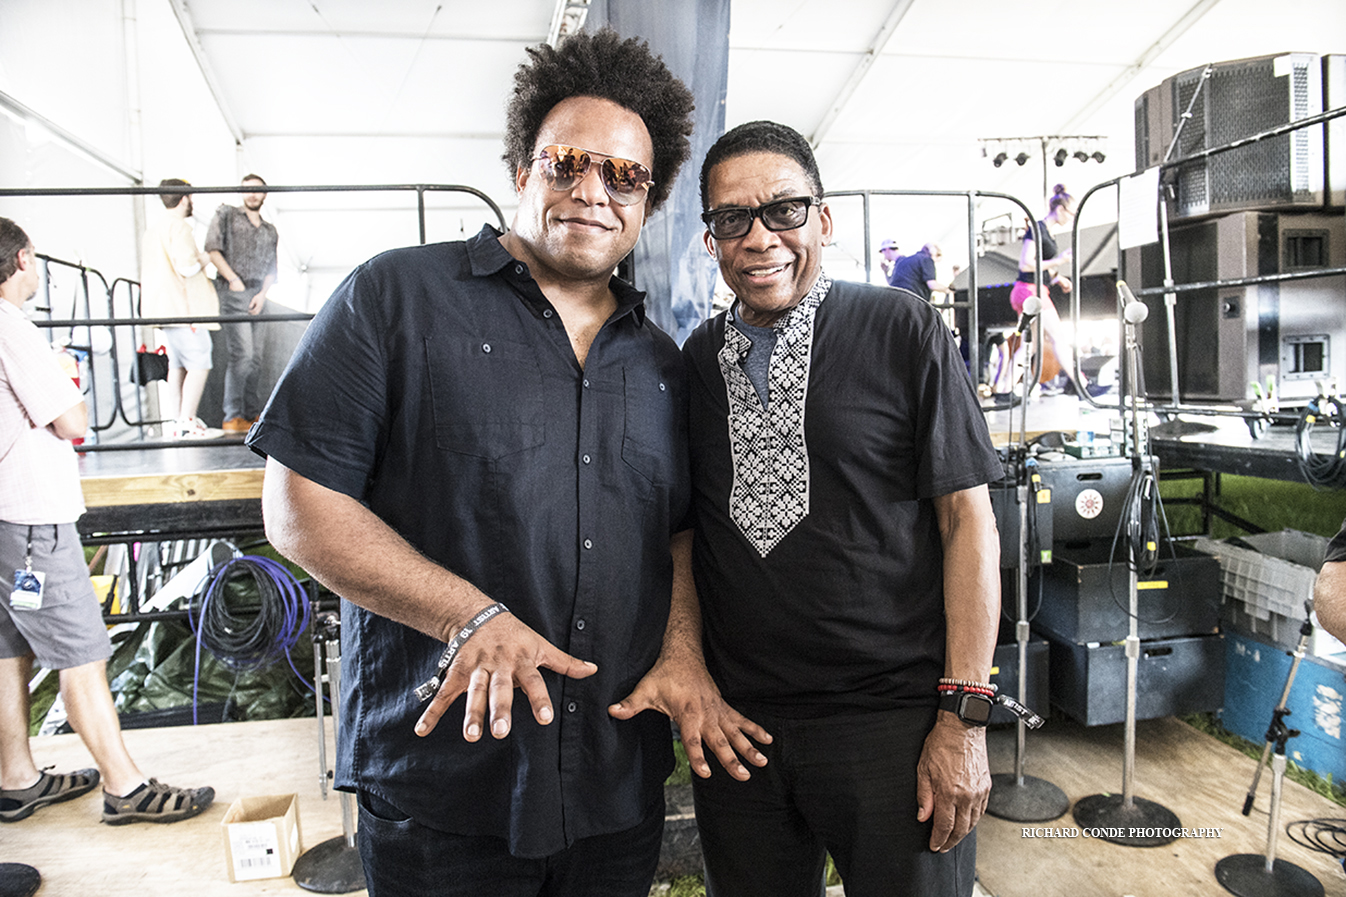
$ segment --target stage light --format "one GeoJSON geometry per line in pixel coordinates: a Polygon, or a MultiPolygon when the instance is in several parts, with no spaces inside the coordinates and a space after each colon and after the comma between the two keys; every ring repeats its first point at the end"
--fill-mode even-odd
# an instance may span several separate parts
{"type": "Polygon", "coordinates": [[[1078,150],[1072,155],[1076,160],[1082,163],[1089,161],[1089,154],[1082,150],[1078,150]]]}
{"type": "Polygon", "coordinates": [[[1069,155],[1065,148],[1061,148],[1054,154],[1054,162],[1057,167],[1062,167],[1069,155]]]}
{"type": "Polygon", "coordinates": [[[1015,158],[1016,163],[1020,166],[1022,166],[1027,162],[1030,157],[1027,153],[1021,151],[1015,158]]]}
{"type": "Polygon", "coordinates": [[[993,160],[993,165],[997,168],[1001,167],[1008,157],[1007,153],[1002,151],[995,156],[993,160]]]}
{"type": "Polygon", "coordinates": [[[1092,155],[1093,160],[1099,163],[1103,163],[1106,157],[1104,153],[1100,151],[1095,151],[1092,155]]]}

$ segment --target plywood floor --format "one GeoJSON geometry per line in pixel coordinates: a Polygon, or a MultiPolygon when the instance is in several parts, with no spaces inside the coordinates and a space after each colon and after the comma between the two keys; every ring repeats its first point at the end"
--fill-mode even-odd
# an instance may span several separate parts
{"type": "MultiPolygon", "coordinates": [[[[239,796],[298,792],[305,848],[341,833],[340,804],[335,795],[321,801],[317,772],[316,723],[307,719],[126,731],[128,746],[146,772],[175,784],[210,784],[217,789],[217,804],[199,818],[168,826],[136,825],[117,828],[100,825],[98,792],[67,803],[48,807],[21,823],[0,826],[0,861],[26,862],[40,868],[45,880],[38,897],[65,895],[235,897],[304,892],[289,879],[231,884],[226,875],[220,822],[229,804],[239,796]]],[[[1158,801],[1176,813],[1184,826],[1224,829],[1219,839],[1179,841],[1161,848],[1130,848],[1090,839],[1026,839],[1019,824],[988,817],[979,826],[979,874],[984,891],[997,897],[1162,897],[1226,894],[1213,877],[1214,862],[1229,854],[1264,852],[1270,776],[1265,774],[1252,818],[1239,815],[1254,761],[1173,719],[1139,723],[1136,795],[1158,801]]],[[[1055,716],[1041,733],[1030,733],[1027,772],[1057,783],[1072,801],[1091,794],[1120,789],[1122,726],[1086,728],[1055,716]]],[[[1346,897],[1346,881],[1340,863],[1282,841],[1280,855],[1314,873],[1331,897],[1346,897]]],[[[38,738],[33,747],[40,764],[64,769],[89,765],[89,757],[75,735],[38,738]]],[[[1346,816],[1346,810],[1287,780],[1283,820],[1346,816]]],[[[1013,771],[1013,729],[990,732],[992,772],[1013,771]]],[[[1055,825],[1074,826],[1069,813],[1055,825]]]]}
{"type": "MultiPolygon", "coordinates": [[[[978,871],[982,886],[996,897],[1161,897],[1229,894],[1214,878],[1214,863],[1229,854],[1265,854],[1271,774],[1264,771],[1251,817],[1240,815],[1256,762],[1173,718],[1138,722],[1134,795],[1160,803],[1176,814],[1185,828],[1222,828],[1220,838],[1179,840],[1159,848],[1134,848],[1086,838],[1034,839],[1022,837],[1023,825],[987,816],[979,826],[978,871]]],[[[1123,725],[1086,728],[1054,716],[1040,733],[1029,733],[1025,773],[1054,782],[1072,802],[1092,794],[1121,791],[1123,725]]],[[[1303,849],[1280,837],[1277,856],[1305,868],[1323,884],[1327,895],[1346,896],[1346,878],[1339,860],[1303,849]]],[[[1324,817],[1346,817],[1346,809],[1286,779],[1281,822],[1324,817]]],[[[989,741],[992,773],[1014,772],[1014,730],[994,730],[989,741]]],[[[1037,826],[1078,827],[1069,811],[1058,821],[1037,826]]]]}
{"type": "MultiPolygon", "coordinates": [[[[251,897],[281,893],[306,894],[289,878],[230,884],[225,864],[221,821],[230,804],[240,796],[297,793],[304,849],[342,833],[340,800],[333,791],[322,800],[318,771],[317,723],[313,718],[125,731],[125,741],[143,772],[174,785],[210,785],[217,791],[214,805],[199,817],[170,825],[137,824],[112,828],[100,823],[101,802],[100,789],[72,801],[43,808],[23,822],[0,826],[0,860],[29,863],[44,875],[39,897],[186,895],[193,897],[251,897]]],[[[35,738],[32,751],[39,766],[54,764],[58,771],[92,765],[89,755],[75,734],[35,738]]],[[[330,765],[332,729],[327,727],[330,765]]]]}

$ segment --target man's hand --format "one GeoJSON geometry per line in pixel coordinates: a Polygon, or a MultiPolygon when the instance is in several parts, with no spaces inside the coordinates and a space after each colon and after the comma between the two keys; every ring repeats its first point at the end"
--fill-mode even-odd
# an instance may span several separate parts
{"type": "Polygon", "coordinates": [[[1061,275],[1056,278],[1055,283],[1063,292],[1068,293],[1072,291],[1072,285],[1071,281],[1068,277],[1061,275]]]}
{"type": "Polygon", "coordinates": [[[934,852],[947,852],[966,836],[978,822],[986,807],[991,785],[987,757],[984,727],[968,727],[947,711],[939,711],[935,725],[926,739],[917,770],[918,821],[934,819],[930,847],[934,852]]]}
{"type": "Polygon", "coordinates": [[[265,304],[266,298],[264,292],[259,292],[250,299],[248,310],[248,314],[253,315],[260,314],[265,304]]]}
{"type": "Polygon", "coordinates": [[[555,647],[511,614],[505,613],[487,622],[465,642],[452,661],[443,684],[416,724],[415,731],[420,736],[427,736],[459,695],[467,694],[463,731],[464,740],[474,742],[480,739],[489,707],[491,735],[498,739],[506,737],[511,729],[511,715],[515,687],[523,689],[538,723],[544,725],[552,721],[554,713],[544,679],[539,671],[543,667],[577,680],[597,673],[596,664],[575,658],[555,647]]]}
{"type": "Polygon", "coordinates": [[[691,656],[675,659],[662,655],[653,668],[640,681],[629,696],[609,707],[610,716],[625,721],[648,709],[656,709],[677,722],[692,770],[701,778],[711,776],[711,768],[703,751],[707,746],[731,776],[743,782],[751,776],[749,770],[740,760],[740,755],[756,767],[766,766],[767,759],[753,744],[750,738],[766,745],[773,739],[763,728],[740,714],[725,702],[703,663],[691,656]]]}

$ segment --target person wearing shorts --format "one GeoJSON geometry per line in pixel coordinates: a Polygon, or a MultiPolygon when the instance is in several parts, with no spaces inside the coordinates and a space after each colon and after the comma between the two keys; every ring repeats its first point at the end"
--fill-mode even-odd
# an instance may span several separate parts
{"type": "Polygon", "coordinates": [[[103,821],[113,825],[141,821],[171,822],[197,815],[213,802],[213,788],[178,789],[144,777],[125,748],[105,669],[112,649],[88,573],[75,521],[85,511],[75,453],[69,440],[84,435],[88,413],[80,391],[60,367],[45,337],[20,311],[38,288],[39,274],[34,249],[25,232],[10,219],[0,218],[0,423],[0,571],[9,587],[0,594],[0,823],[18,822],[48,804],[76,798],[103,782],[103,821]],[[53,775],[38,769],[31,754],[28,686],[34,663],[59,672],[60,690],[70,723],[93,756],[98,768],[53,775]]]}
{"type": "MultiPolygon", "coordinates": [[[[171,192],[160,195],[166,210],[162,217],[147,230],[142,245],[141,278],[141,314],[147,318],[183,318],[218,317],[220,309],[216,293],[204,271],[211,259],[198,248],[188,219],[193,215],[192,196],[181,192],[171,192]]],[[[181,324],[160,325],[169,358],[168,389],[165,405],[165,436],[200,438],[211,434],[197,415],[198,407],[212,364],[212,343],[209,331],[219,329],[219,323],[201,324],[181,324]]],[[[159,187],[187,188],[191,185],[180,179],[164,179],[159,187]]]]}

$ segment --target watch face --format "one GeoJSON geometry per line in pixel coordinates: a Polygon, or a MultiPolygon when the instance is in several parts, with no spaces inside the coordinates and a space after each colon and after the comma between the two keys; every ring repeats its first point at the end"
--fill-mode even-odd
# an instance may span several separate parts
{"type": "Polygon", "coordinates": [[[984,725],[988,723],[993,705],[990,699],[982,695],[967,693],[962,696],[960,711],[958,715],[965,722],[977,725],[984,725]]]}

